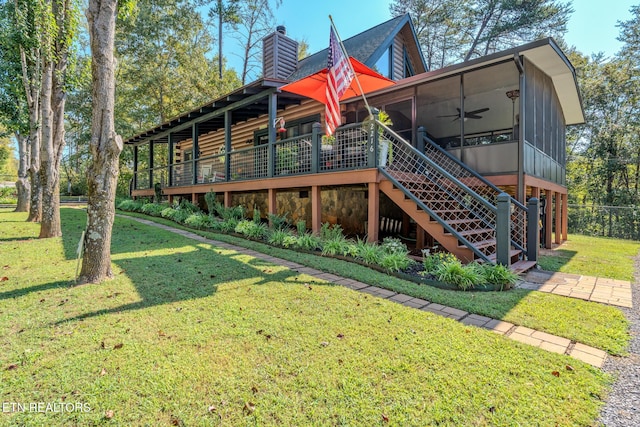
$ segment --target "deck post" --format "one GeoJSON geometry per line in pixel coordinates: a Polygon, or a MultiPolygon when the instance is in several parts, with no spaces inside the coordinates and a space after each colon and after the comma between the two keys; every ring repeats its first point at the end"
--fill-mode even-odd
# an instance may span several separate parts
{"type": "Polygon", "coordinates": [[[566,209],[562,202],[561,194],[559,192],[555,192],[555,244],[561,244],[562,226],[562,212],[566,209]]]}
{"type": "Polygon", "coordinates": [[[192,125],[192,140],[193,144],[192,151],[192,184],[197,184],[198,182],[197,160],[199,157],[198,131],[199,126],[197,122],[192,125]]]}
{"type": "Polygon", "coordinates": [[[321,201],[321,187],[316,185],[311,187],[312,191],[311,193],[312,215],[312,222],[311,226],[313,234],[319,234],[321,229],[321,214],[322,210],[321,201]]]}
{"type": "Polygon", "coordinates": [[[379,182],[370,182],[368,185],[368,209],[367,242],[377,242],[379,238],[379,182]]]}
{"type": "Polygon", "coordinates": [[[320,156],[321,144],[321,131],[322,127],[321,124],[316,122],[312,126],[312,131],[311,164],[311,173],[318,173],[319,169],[320,156]]]}
{"type": "Polygon", "coordinates": [[[509,195],[503,192],[497,196],[497,210],[496,233],[496,257],[497,263],[509,267],[510,265],[510,258],[509,254],[510,250],[510,231],[511,199],[509,195]]]}
{"type": "Polygon", "coordinates": [[[153,140],[150,140],[149,143],[149,169],[148,173],[149,179],[149,184],[147,188],[154,188],[153,178],[154,158],[154,152],[153,148],[154,148],[153,140]]]}
{"type": "Polygon", "coordinates": [[[424,127],[420,125],[417,130],[417,138],[416,147],[418,151],[422,154],[425,154],[425,143],[426,131],[424,127]]]}
{"type": "Polygon", "coordinates": [[[136,145],[134,146],[133,155],[133,160],[134,164],[133,169],[133,188],[134,190],[138,189],[137,185],[138,177],[138,146],[136,145]]]}
{"type": "Polygon", "coordinates": [[[531,197],[527,203],[527,256],[528,261],[537,261],[538,255],[540,234],[539,231],[539,199],[536,197],[531,197]]]}
{"type": "Polygon", "coordinates": [[[224,194],[224,204],[225,208],[230,208],[231,206],[231,192],[227,191],[225,191],[224,194]]]}
{"type": "Polygon", "coordinates": [[[368,137],[367,158],[367,167],[373,168],[378,166],[378,145],[379,143],[378,126],[376,122],[379,119],[378,110],[373,107],[371,112],[373,116],[374,120],[370,121],[367,131],[369,133],[368,137]]]}
{"type": "Polygon", "coordinates": [[[553,193],[550,189],[545,189],[545,215],[546,219],[545,230],[545,249],[552,249],[552,241],[551,243],[553,221],[552,217],[553,199],[553,193]]]}
{"type": "Polygon", "coordinates": [[[270,228],[273,225],[271,219],[270,215],[276,215],[277,213],[277,209],[276,190],[273,188],[269,188],[268,191],[268,212],[269,224],[270,228]]]}
{"type": "Polygon", "coordinates": [[[173,184],[173,165],[175,160],[174,151],[173,133],[169,133],[167,139],[168,137],[168,164],[169,162],[168,169],[168,179],[167,186],[172,188],[173,184]]]}
{"type": "Polygon", "coordinates": [[[561,195],[562,199],[562,203],[563,207],[562,216],[562,241],[566,241],[568,238],[568,195],[569,194],[565,193],[561,195]]]}
{"type": "Polygon", "coordinates": [[[225,123],[225,131],[224,135],[225,139],[224,143],[225,149],[225,181],[229,181],[231,174],[230,157],[230,153],[232,149],[232,137],[231,133],[232,123],[232,111],[225,111],[224,119],[225,123]]]}

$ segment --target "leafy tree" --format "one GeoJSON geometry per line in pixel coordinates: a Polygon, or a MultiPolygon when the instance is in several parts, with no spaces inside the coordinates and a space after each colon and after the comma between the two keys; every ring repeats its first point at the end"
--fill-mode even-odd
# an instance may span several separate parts
{"type": "Polygon", "coordinates": [[[550,0],[393,0],[390,6],[391,14],[396,16],[409,12],[413,17],[419,41],[426,56],[426,62],[430,69],[439,68],[461,60],[465,61],[534,40],[543,36],[561,37],[566,31],[566,25],[572,10],[569,2],[565,3],[550,0]]]}
{"type": "Polygon", "coordinates": [[[21,75],[21,66],[20,55],[17,44],[12,41],[12,25],[13,3],[0,3],[0,64],[0,124],[15,137],[18,149],[18,162],[16,188],[17,192],[17,201],[16,212],[29,212],[30,196],[29,167],[30,161],[29,138],[29,118],[22,80],[15,77],[21,75]]]}
{"type": "Polygon", "coordinates": [[[110,251],[111,236],[115,211],[115,197],[120,153],[122,149],[122,138],[116,133],[114,112],[115,106],[116,61],[114,55],[114,45],[117,8],[117,0],[90,0],[86,15],[88,21],[92,59],[92,115],[91,140],[90,144],[92,161],[88,175],[88,221],[84,243],[85,250],[78,283],[96,283],[112,277],[110,251]]]}
{"type": "MultiPolygon", "coordinates": [[[[247,82],[249,75],[254,77],[262,72],[261,66],[262,64],[262,39],[274,30],[275,24],[275,19],[271,0],[248,0],[243,2],[237,13],[239,19],[238,26],[239,30],[237,36],[239,44],[242,50],[242,71],[240,75],[243,86],[247,82]],[[257,68],[258,72],[254,72],[257,68]]],[[[276,0],[272,3],[277,9],[281,4],[282,0],[276,0]]]]}

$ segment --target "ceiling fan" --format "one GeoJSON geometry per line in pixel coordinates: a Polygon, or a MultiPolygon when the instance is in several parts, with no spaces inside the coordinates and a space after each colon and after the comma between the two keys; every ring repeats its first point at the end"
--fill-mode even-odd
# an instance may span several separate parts
{"type": "MultiPolygon", "coordinates": [[[[491,110],[487,107],[476,110],[467,112],[465,110],[464,114],[464,118],[467,119],[480,119],[483,117],[478,114],[491,110]]],[[[455,109],[459,112],[457,114],[447,115],[435,116],[439,118],[454,117],[453,121],[455,121],[459,119],[461,114],[461,110],[458,108],[455,109]]]]}

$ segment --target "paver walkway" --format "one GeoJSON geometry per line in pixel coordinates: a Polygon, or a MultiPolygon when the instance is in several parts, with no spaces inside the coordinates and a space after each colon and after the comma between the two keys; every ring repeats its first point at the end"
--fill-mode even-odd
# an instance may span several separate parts
{"type": "Polygon", "coordinates": [[[514,340],[550,351],[571,356],[597,367],[602,367],[607,356],[606,352],[571,340],[510,323],[475,314],[471,314],[465,311],[446,306],[374,286],[365,283],[328,273],[293,262],[234,245],[206,238],[191,232],[160,224],[144,219],[126,216],[126,218],[137,221],[146,225],[157,227],[201,242],[209,243],[221,248],[230,249],[268,262],[287,267],[294,271],[306,274],[318,279],[347,287],[351,289],[395,302],[410,307],[426,311],[459,321],[464,324],[484,328],[514,340]]]}
{"type": "Polygon", "coordinates": [[[521,283],[518,287],[526,289],[530,289],[590,301],[630,308],[632,307],[632,287],[630,282],[619,280],[555,272],[537,271],[529,271],[524,278],[525,282],[521,283]]]}

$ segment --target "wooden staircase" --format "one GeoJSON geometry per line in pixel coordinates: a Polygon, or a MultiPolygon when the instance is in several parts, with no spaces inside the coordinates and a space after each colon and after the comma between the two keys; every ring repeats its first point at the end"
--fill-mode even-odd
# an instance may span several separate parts
{"type": "MultiPolygon", "coordinates": [[[[445,191],[432,182],[424,175],[390,170],[389,174],[403,189],[399,188],[390,180],[381,180],[380,185],[380,190],[413,219],[418,225],[435,239],[448,251],[452,253],[463,262],[482,261],[473,250],[466,246],[441,223],[434,218],[413,199],[407,196],[406,191],[410,192],[429,210],[440,218],[450,228],[469,242],[479,251],[484,254],[489,262],[496,262],[496,244],[494,228],[487,226],[482,219],[476,216],[462,204],[447,195],[445,191]]],[[[517,272],[525,271],[535,266],[535,262],[520,260],[521,250],[512,248],[509,253],[513,270],[517,272]]]]}

